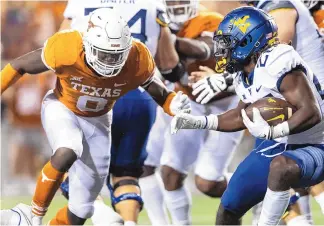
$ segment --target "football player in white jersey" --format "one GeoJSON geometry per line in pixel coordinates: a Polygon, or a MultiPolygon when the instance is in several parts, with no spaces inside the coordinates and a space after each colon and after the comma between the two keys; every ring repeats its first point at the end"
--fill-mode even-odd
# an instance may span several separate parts
{"type": "Polygon", "coordinates": [[[291,46],[284,44],[279,44],[277,37],[277,26],[274,20],[262,10],[251,7],[241,7],[229,13],[221,23],[217,32],[214,37],[215,45],[215,55],[218,59],[223,61],[223,65],[229,73],[237,73],[234,78],[235,91],[241,100],[238,107],[222,114],[205,116],[194,116],[187,114],[180,114],[172,120],[171,129],[174,134],[180,129],[208,129],[227,132],[237,131],[246,128],[254,137],[264,139],[239,166],[235,172],[222,198],[216,221],[216,225],[238,225],[241,217],[253,206],[264,198],[263,207],[258,225],[277,225],[289,202],[291,188],[308,187],[319,183],[324,180],[324,123],[323,119],[324,101],[324,96],[319,83],[312,70],[291,46]],[[253,108],[253,120],[249,119],[244,109],[249,105],[265,97],[272,97],[286,100],[298,109],[289,119],[275,126],[270,126],[262,117],[258,109],[253,108]]]}
{"type": "MultiPolygon", "coordinates": [[[[146,144],[149,132],[152,125],[152,114],[155,114],[155,109],[153,110],[146,105],[152,105],[152,100],[147,93],[139,90],[135,90],[122,97],[117,103],[114,108],[112,131],[112,159],[110,169],[113,185],[111,186],[109,180],[107,183],[111,193],[112,202],[115,209],[122,217],[127,225],[137,222],[138,215],[143,206],[143,202],[141,198],[141,193],[145,195],[146,184],[141,184],[144,189],[139,190],[137,178],[142,174],[142,165],[147,155],[146,150],[146,144]],[[132,123],[125,125],[123,120],[128,120],[132,123]],[[135,132],[133,128],[137,128],[135,132]]],[[[120,10],[128,22],[132,36],[137,39],[146,44],[156,61],[158,67],[164,76],[173,78],[182,74],[182,65],[179,61],[179,57],[175,50],[175,40],[168,27],[168,19],[165,12],[165,7],[162,1],[141,0],[121,1],[90,1],[70,0],[64,13],[65,19],[60,29],[73,27],[71,28],[82,30],[87,27],[86,18],[89,13],[98,8],[113,8],[116,10],[120,10]]],[[[94,214],[91,219],[96,224],[107,224],[110,222],[120,222],[119,217],[105,205],[99,197],[94,204],[95,207],[94,214]]],[[[63,194],[68,194],[68,186],[67,181],[61,186],[63,194]]],[[[146,207],[150,210],[152,200],[149,197],[146,207]]]]}
{"type": "MultiPolygon", "coordinates": [[[[302,3],[301,1],[292,1],[288,0],[284,1],[267,1],[263,0],[259,1],[250,1],[246,0],[241,2],[244,4],[248,4],[264,10],[270,14],[274,19],[278,27],[278,37],[281,42],[288,43],[291,41],[295,49],[308,64],[314,72],[321,84],[324,82],[324,67],[321,65],[324,60],[324,46],[321,42],[322,36],[312,17],[306,7],[302,3]]],[[[224,78],[221,76],[209,76],[206,78],[201,80],[197,83],[193,85],[194,89],[194,94],[197,95],[197,99],[204,103],[208,102],[215,95],[222,90],[228,90],[228,86],[224,86],[224,78]]],[[[310,223],[312,223],[312,219],[310,211],[309,198],[308,193],[303,189],[299,189],[301,196],[298,201],[302,212],[306,217],[310,223]]],[[[261,204],[255,207],[253,213],[258,213],[261,208],[261,204]]],[[[205,72],[197,72],[192,75],[202,75],[210,74],[205,72]]],[[[258,218],[258,214],[253,214],[253,221],[256,222],[258,218]]],[[[256,146],[259,144],[257,139],[256,146]]]]}
{"type": "MultiPolygon", "coordinates": [[[[191,195],[184,183],[186,177],[191,166],[196,162],[195,173],[195,182],[199,190],[210,197],[221,197],[226,187],[228,180],[225,176],[227,172],[227,167],[233,152],[239,141],[241,133],[222,133],[203,131],[183,131],[176,136],[172,136],[168,128],[170,119],[163,118],[155,122],[148,143],[148,157],[144,163],[151,172],[147,172],[143,181],[155,177],[153,169],[161,164],[162,179],[164,183],[164,190],[163,194],[158,188],[159,184],[151,185],[152,190],[151,197],[156,197],[162,203],[163,197],[172,219],[172,224],[183,225],[191,224],[191,195]],[[161,135],[163,136],[165,143],[161,142],[161,135]],[[167,130],[162,130],[165,125],[167,130]],[[195,136],[195,139],[188,139],[195,136]],[[160,129],[162,132],[155,131],[160,129]]],[[[199,11],[199,1],[195,0],[189,1],[166,1],[167,11],[170,21],[170,27],[177,36],[177,50],[183,61],[186,62],[186,71],[189,75],[192,70],[197,70],[199,65],[209,65],[214,67],[216,61],[207,53],[213,48],[212,41],[212,34],[216,30],[223,16],[215,12],[209,12],[206,10],[199,11]],[[201,54],[197,54],[197,49],[204,50],[201,54]]],[[[195,102],[195,98],[192,98],[192,107],[194,114],[203,114],[209,112],[218,112],[220,113],[237,105],[239,99],[234,96],[226,97],[222,99],[220,97],[214,102],[207,105],[202,105],[195,102]]],[[[187,76],[175,84],[176,88],[181,90],[190,94],[191,90],[188,86],[187,76]]],[[[166,221],[159,220],[167,217],[161,209],[151,217],[152,224],[159,224],[166,221]]]]}

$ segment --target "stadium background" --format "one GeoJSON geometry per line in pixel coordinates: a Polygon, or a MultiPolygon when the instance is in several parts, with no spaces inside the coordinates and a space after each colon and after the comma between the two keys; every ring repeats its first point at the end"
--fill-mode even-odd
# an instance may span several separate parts
{"type": "MultiPolygon", "coordinates": [[[[44,135],[40,124],[39,117],[41,99],[47,89],[54,86],[55,76],[49,72],[37,76],[33,76],[23,80],[6,92],[1,101],[1,209],[10,208],[21,202],[29,204],[32,196],[37,175],[42,166],[51,155],[51,151],[47,143],[47,139],[44,135]]],[[[65,1],[1,1],[1,68],[12,59],[37,48],[41,47],[46,39],[58,30],[63,19],[63,13],[66,3],[65,1]]],[[[193,193],[193,206],[192,210],[193,224],[198,225],[214,224],[216,212],[220,199],[212,199],[199,193],[195,188],[191,174],[187,181],[193,193]]],[[[230,166],[232,172],[241,160],[248,154],[253,144],[253,139],[247,135],[243,139],[230,166]]],[[[220,13],[225,14],[233,8],[239,6],[238,1],[200,1],[204,6],[220,13]]],[[[49,211],[45,218],[44,224],[55,215],[56,211],[63,206],[66,202],[62,195],[58,192],[50,207],[49,211]]],[[[318,205],[312,200],[312,211],[315,225],[324,224],[324,220],[318,205]]],[[[149,224],[146,212],[142,211],[139,224],[149,224]]],[[[244,217],[243,224],[251,224],[251,213],[244,217]]],[[[105,197],[110,197],[106,188],[102,191],[105,197]]],[[[110,203],[107,198],[106,203],[110,203]]]]}

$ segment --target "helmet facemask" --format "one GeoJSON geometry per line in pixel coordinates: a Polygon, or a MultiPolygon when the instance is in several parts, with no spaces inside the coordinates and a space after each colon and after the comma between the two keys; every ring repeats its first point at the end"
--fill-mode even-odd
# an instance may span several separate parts
{"type": "Polygon", "coordinates": [[[238,40],[233,37],[230,35],[225,34],[221,34],[219,35],[215,35],[213,39],[214,41],[214,55],[216,59],[216,67],[215,69],[217,73],[224,73],[226,69],[229,73],[232,73],[238,71],[238,69],[239,63],[232,59],[231,55],[232,55],[233,48],[238,44],[238,40]]]}
{"type": "Polygon", "coordinates": [[[84,40],[85,52],[85,54],[87,62],[96,72],[104,77],[112,77],[118,75],[122,68],[125,64],[132,45],[131,46],[131,41],[128,47],[124,49],[114,50],[107,50],[96,47],[86,40],[84,40]]]}
{"type": "Polygon", "coordinates": [[[169,27],[173,30],[180,30],[184,23],[193,18],[197,15],[198,11],[198,7],[199,1],[197,0],[191,0],[183,1],[185,0],[177,1],[172,1],[166,0],[167,12],[171,22],[169,27]]]}

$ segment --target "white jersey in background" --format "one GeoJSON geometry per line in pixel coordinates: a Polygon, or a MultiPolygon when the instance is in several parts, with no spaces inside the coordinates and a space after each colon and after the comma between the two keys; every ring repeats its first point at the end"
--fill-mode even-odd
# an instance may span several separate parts
{"type": "MultiPolygon", "coordinates": [[[[280,86],[284,76],[292,70],[296,69],[300,69],[304,71],[310,84],[315,97],[316,97],[318,105],[323,117],[324,107],[324,94],[320,87],[317,79],[310,68],[295,50],[290,45],[280,44],[279,45],[271,48],[263,53],[259,58],[256,67],[248,76],[248,83],[244,80],[242,72],[237,74],[234,80],[235,90],[237,94],[244,103],[253,103],[265,97],[274,97],[284,99],[284,98],[279,91],[280,86]]],[[[298,144],[324,144],[324,121],[323,121],[313,127],[303,132],[276,139],[276,141],[283,143],[298,144]]]]}
{"type": "Polygon", "coordinates": [[[152,55],[154,56],[156,52],[160,33],[161,26],[156,22],[156,17],[157,19],[160,13],[165,12],[165,6],[161,0],[119,0],[115,1],[109,0],[69,0],[66,9],[64,13],[64,17],[67,18],[72,19],[71,27],[74,29],[83,30],[87,28],[87,16],[93,11],[98,8],[112,8],[120,10],[120,15],[127,21],[130,28],[131,34],[133,38],[137,39],[145,44],[149,49],[152,55]]]}
{"type": "Polygon", "coordinates": [[[298,14],[298,18],[296,24],[296,28],[295,35],[293,40],[293,46],[298,53],[309,66],[317,77],[322,87],[324,87],[324,44],[322,41],[321,35],[317,26],[314,20],[306,6],[299,0],[278,1],[274,0],[270,1],[266,0],[262,0],[257,3],[257,8],[263,9],[264,11],[269,12],[273,10],[287,8],[294,8],[298,14]]]}

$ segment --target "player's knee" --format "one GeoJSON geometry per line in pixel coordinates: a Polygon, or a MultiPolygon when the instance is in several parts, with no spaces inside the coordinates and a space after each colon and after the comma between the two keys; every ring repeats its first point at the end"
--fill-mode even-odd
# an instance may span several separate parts
{"type": "Polygon", "coordinates": [[[185,175],[170,167],[165,165],[163,165],[161,170],[162,178],[164,185],[164,186],[167,191],[171,191],[176,190],[182,187],[183,186],[183,182],[185,178],[185,175]]]}
{"type": "Polygon", "coordinates": [[[51,158],[51,163],[55,169],[56,169],[61,172],[65,172],[68,171],[68,170],[77,159],[77,156],[75,152],[71,149],[62,147],[57,149],[54,154],[51,158]]]}
{"type": "Polygon", "coordinates": [[[131,211],[135,209],[136,210],[141,211],[143,206],[143,201],[140,194],[141,194],[140,187],[137,180],[135,178],[129,179],[131,178],[120,179],[116,184],[115,182],[114,187],[108,186],[111,192],[111,199],[113,208],[118,212],[121,213],[124,211],[131,211]]]}
{"type": "Polygon", "coordinates": [[[150,176],[154,174],[155,172],[156,167],[147,165],[144,165],[143,168],[143,172],[140,178],[142,178],[150,176]]]}
{"type": "Polygon", "coordinates": [[[222,202],[221,202],[218,209],[217,214],[216,221],[216,225],[224,225],[228,224],[233,225],[240,225],[240,220],[242,216],[242,215],[236,213],[231,211],[231,209],[227,206],[222,202]]]}
{"type": "Polygon", "coordinates": [[[197,175],[195,177],[195,183],[198,189],[199,190],[206,195],[210,196],[211,197],[221,197],[223,194],[227,186],[227,184],[226,180],[220,181],[212,181],[206,180],[197,175]]]}
{"type": "MultiPolygon", "coordinates": [[[[93,203],[85,203],[81,205],[79,204],[75,204],[71,202],[69,202],[68,205],[68,214],[70,220],[70,216],[71,217],[77,221],[81,219],[86,219],[91,218],[94,212],[94,208],[93,203]]],[[[79,225],[78,224],[73,221],[74,226],[75,225],[79,225]]]]}
{"type": "Polygon", "coordinates": [[[279,184],[291,184],[297,180],[295,179],[298,179],[300,175],[300,170],[298,165],[292,160],[284,156],[277,156],[272,160],[270,165],[269,182],[271,181],[275,181],[279,184]]]}

